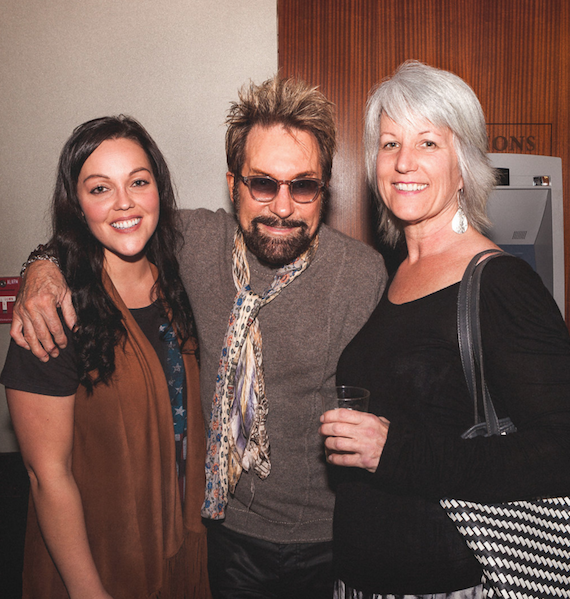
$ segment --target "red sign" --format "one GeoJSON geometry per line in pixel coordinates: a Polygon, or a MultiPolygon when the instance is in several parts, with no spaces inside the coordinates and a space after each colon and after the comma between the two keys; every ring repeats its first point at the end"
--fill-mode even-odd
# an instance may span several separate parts
{"type": "Polygon", "coordinates": [[[0,277],[0,323],[12,323],[12,314],[14,303],[16,299],[16,296],[20,287],[21,279],[20,277],[0,277]]]}

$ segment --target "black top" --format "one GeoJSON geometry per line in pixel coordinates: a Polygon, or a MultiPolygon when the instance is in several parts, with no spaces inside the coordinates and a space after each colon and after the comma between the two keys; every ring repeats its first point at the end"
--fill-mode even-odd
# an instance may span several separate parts
{"type": "MultiPolygon", "coordinates": [[[[7,387],[19,390],[43,395],[64,397],[75,394],[79,385],[77,357],[73,337],[70,331],[62,320],[68,341],[66,348],[62,349],[58,358],[51,359],[46,363],[40,362],[31,352],[20,347],[12,340],[9,349],[4,368],[0,377],[0,382],[7,387]]],[[[130,310],[135,320],[155,350],[165,370],[166,365],[167,351],[167,344],[161,340],[159,329],[161,325],[168,322],[167,318],[162,315],[162,310],[158,304],[154,303],[146,307],[130,310]]]]}
{"type": "Polygon", "coordinates": [[[499,416],[510,416],[519,431],[508,436],[462,440],[459,436],[474,423],[472,404],[463,375],[457,340],[457,305],[458,283],[420,299],[396,306],[387,299],[387,290],[368,322],[342,353],[337,372],[337,382],[370,389],[370,411],[391,421],[387,442],[376,473],[355,469],[341,469],[335,512],[334,547],[336,575],[358,590],[377,593],[420,594],[454,591],[479,584],[482,571],[438,501],[442,496],[491,502],[570,494],[570,337],[556,304],[538,277],[524,261],[510,257],[497,257],[486,266],[481,281],[481,324],[487,382],[499,416]]]}

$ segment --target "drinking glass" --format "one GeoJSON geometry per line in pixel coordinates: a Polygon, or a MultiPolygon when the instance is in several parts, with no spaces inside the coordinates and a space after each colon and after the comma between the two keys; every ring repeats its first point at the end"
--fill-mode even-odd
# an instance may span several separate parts
{"type": "Polygon", "coordinates": [[[353,386],[343,386],[335,386],[332,390],[321,390],[321,395],[323,407],[323,412],[334,409],[343,408],[365,412],[369,411],[368,410],[370,392],[366,389],[353,386]]]}

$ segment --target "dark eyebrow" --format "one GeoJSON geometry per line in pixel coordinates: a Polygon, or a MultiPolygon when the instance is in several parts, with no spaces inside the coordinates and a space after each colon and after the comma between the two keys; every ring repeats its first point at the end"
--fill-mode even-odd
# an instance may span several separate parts
{"type": "Polygon", "coordinates": [[[145,171],[152,175],[152,173],[148,168],[144,167],[140,167],[135,169],[129,173],[129,176],[141,171],[145,171]]]}
{"type": "Polygon", "coordinates": [[[94,178],[98,178],[109,179],[109,177],[105,175],[99,174],[93,174],[88,176],[81,182],[83,183],[87,182],[89,179],[94,178]]]}
{"type": "MultiPolygon", "coordinates": [[[[110,179],[110,177],[106,175],[94,173],[86,177],[82,182],[83,184],[87,181],[92,178],[97,178],[110,179]]],[[[149,173],[149,175],[152,175],[151,171],[148,168],[144,167],[138,167],[129,173],[129,176],[133,176],[132,175],[142,171],[145,171],[149,173]]]]}

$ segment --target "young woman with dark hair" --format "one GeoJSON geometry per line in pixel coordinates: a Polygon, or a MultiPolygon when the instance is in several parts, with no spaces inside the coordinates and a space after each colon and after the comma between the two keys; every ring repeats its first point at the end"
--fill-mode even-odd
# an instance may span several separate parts
{"type": "Polygon", "coordinates": [[[66,143],[60,158],[52,208],[53,236],[50,243],[71,291],[79,322],[73,332],[67,330],[68,344],[59,357],[44,364],[12,342],[1,378],[6,390],[12,421],[31,480],[31,496],[24,569],[24,597],[156,598],[210,597],[206,567],[206,540],[199,513],[204,494],[204,426],[199,400],[198,371],[191,308],[180,278],[176,255],[181,239],[177,227],[176,204],[167,164],[154,141],[140,124],[127,116],[98,118],[78,127],[66,143]]]}

